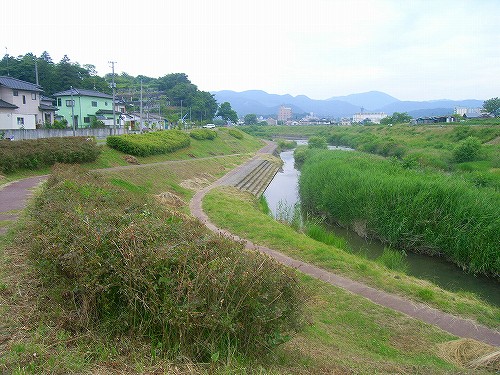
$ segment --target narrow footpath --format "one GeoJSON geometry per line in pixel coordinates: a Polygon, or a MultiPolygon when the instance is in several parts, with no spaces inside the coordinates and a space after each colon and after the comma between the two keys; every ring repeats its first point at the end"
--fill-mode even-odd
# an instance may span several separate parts
{"type": "Polygon", "coordinates": [[[267,142],[266,146],[257,152],[256,156],[233,170],[209,186],[197,192],[190,201],[190,212],[206,225],[212,231],[245,243],[247,249],[260,252],[266,254],[277,261],[286,266],[294,268],[310,276],[364,297],[377,304],[389,308],[438,327],[445,331],[462,338],[471,338],[495,346],[500,346],[500,332],[478,324],[470,320],[460,318],[425,305],[374,288],[367,285],[330,272],[310,264],[289,257],[282,253],[264,246],[260,246],[218,227],[212,223],[202,209],[202,201],[205,195],[215,187],[229,185],[229,181],[233,180],[235,175],[247,173],[249,163],[261,154],[273,153],[276,147],[273,143],[267,142]]]}

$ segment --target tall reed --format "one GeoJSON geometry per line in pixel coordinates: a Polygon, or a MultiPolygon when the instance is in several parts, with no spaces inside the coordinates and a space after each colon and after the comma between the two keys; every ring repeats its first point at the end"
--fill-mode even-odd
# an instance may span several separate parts
{"type": "Polygon", "coordinates": [[[400,165],[376,156],[354,152],[340,152],[316,151],[307,158],[301,173],[299,188],[303,210],[326,216],[331,222],[339,222],[344,225],[362,227],[366,235],[376,237],[394,247],[434,255],[442,255],[470,272],[500,276],[500,195],[492,189],[484,188],[479,189],[462,178],[442,173],[418,171],[405,169],[400,165]]]}

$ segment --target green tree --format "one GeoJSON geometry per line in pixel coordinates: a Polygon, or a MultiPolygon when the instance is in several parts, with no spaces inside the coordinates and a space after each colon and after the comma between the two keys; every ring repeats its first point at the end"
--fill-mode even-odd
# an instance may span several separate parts
{"type": "Polygon", "coordinates": [[[483,106],[483,111],[489,114],[496,116],[500,116],[500,98],[496,97],[484,101],[483,106]]]}
{"type": "Polygon", "coordinates": [[[238,122],[238,116],[236,112],[231,108],[231,106],[229,102],[225,102],[220,105],[216,115],[221,117],[224,121],[230,121],[234,123],[238,122]]]}
{"type": "Polygon", "coordinates": [[[253,125],[258,123],[257,118],[258,117],[254,114],[248,114],[244,116],[244,123],[247,125],[253,125]]]}
{"type": "Polygon", "coordinates": [[[405,113],[394,112],[392,116],[388,116],[384,118],[379,122],[384,125],[393,124],[407,123],[411,121],[413,119],[412,118],[408,113],[404,112],[405,113]]]}

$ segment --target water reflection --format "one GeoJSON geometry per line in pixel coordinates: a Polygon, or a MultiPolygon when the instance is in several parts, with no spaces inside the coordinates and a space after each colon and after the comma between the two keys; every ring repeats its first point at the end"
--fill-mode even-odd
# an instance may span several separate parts
{"type": "MultiPolygon", "coordinates": [[[[482,276],[477,277],[465,273],[455,265],[442,259],[414,253],[408,253],[407,260],[409,267],[407,274],[420,278],[429,280],[444,289],[456,292],[463,291],[474,293],[484,300],[496,306],[500,306],[499,282],[482,276]]],[[[290,208],[299,203],[298,184],[300,173],[294,166],[293,151],[285,151],[279,154],[284,163],[282,170],[278,172],[264,193],[272,214],[276,217],[277,211],[286,207],[290,208]]],[[[375,259],[381,255],[384,247],[380,242],[366,240],[360,237],[353,232],[339,227],[334,227],[330,230],[338,236],[346,239],[351,250],[370,259],[375,259]]],[[[308,141],[298,141],[297,144],[306,144],[308,141]]]]}

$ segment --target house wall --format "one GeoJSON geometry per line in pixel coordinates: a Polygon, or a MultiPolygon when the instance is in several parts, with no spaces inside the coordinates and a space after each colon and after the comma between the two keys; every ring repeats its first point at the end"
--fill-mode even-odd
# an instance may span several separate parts
{"type": "Polygon", "coordinates": [[[16,109],[3,109],[1,113],[4,115],[7,113],[11,113],[10,120],[8,116],[1,116],[0,121],[0,129],[35,129],[39,114],[40,97],[39,92],[33,92],[21,90],[17,90],[18,95],[14,97],[14,91],[10,88],[1,86],[0,89],[0,98],[7,102],[19,107],[16,109]]]}
{"type": "MultiPolygon", "coordinates": [[[[95,116],[95,114],[99,109],[106,110],[112,110],[112,99],[84,96],[73,95],[73,100],[75,101],[74,112],[74,116],[77,116],[77,127],[90,127],[91,118],[89,122],[85,122],[85,117],[95,116]],[[92,102],[97,102],[97,107],[92,106],[92,102]]],[[[71,106],[67,106],[66,101],[71,101],[71,96],[60,96],[56,98],[58,108],[57,115],[63,117],[67,120],[69,125],[71,125],[71,106]],[[59,106],[59,98],[61,102],[59,106]]]]}

